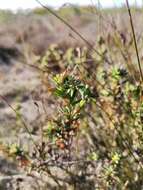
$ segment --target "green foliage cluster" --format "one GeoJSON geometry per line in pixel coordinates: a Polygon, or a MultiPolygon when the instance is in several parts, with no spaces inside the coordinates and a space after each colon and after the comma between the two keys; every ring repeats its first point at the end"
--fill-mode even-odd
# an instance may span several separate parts
{"type": "MultiPolygon", "coordinates": [[[[42,129],[42,138],[41,143],[36,144],[36,148],[33,148],[33,157],[28,153],[17,146],[13,145],[15,154],[19,157],[19,149],[21,154],[22,164],[24,159],[24,164],[32,170],[51,172],[50,165],[67,168],[67,173],[76,178],[81,176],[74,173],[72,166],[80,164],[79,169],[85,178],[87,174],[95,177],[93,181],[94,187],[100,190],[105,189],[140,189],[143,184],[143,167],[142,163],[143,145],[143,87],[140,81],[134,79],[128,72],[127,67],[119,65],[104,65],[104,59],[108,53],[108,49],[104,41],[100,39],[98,49],[103,57],[101,57],[94,52],[90,54],[89,50],[85,47],[70,48],[65,50],[55,45],[51,45],[42,59],[40,63],[40,68],[42,72],[41,76],[47,89],[51,94],[55,102],[56,108],[55,116],[43,124],[42,129]],[[88,166],[91,166],[91,174],[88,173],[88,166]],[[77,140],[81,144],[85,144],[83,146],[76,144],[77,140]],[[99,167],[98,171],[94,169],[99,167]],[[82,166],[86,166],[86,169],[82,166]],[[57,72],[57,67],[59,68],[57,72]]],[[[84,181],[87,183],[88,179],[84,181]]],[[[58,183],[57,180],[53,179],[58,183]]],[[[11,154],[13,149],[10,152],[11,154]]]]}
{"type": "MultiPolygon", "coordinates": [[[[98,49],[103,57],[96,55],[96,53],[90,54],[87,48],[69,48],[64,54],[62,49],[54,49],[54,55],[58,55],[54,57],[55,61],[58,56],[58,62],[61,65],[62,69],[70,70],[64,79],[62,74],[54,76],[57,87],[55,93],[60,97],[68,100],[68,104],[62,112],[67,114],[71,112],[71,107],[79,105],[79,106],[84,105],[86,100],[90,97],[91,100],[89,106],[85,109],[84,116],[80,122],[80,128],[81,134],[86,137],[89,144],[89,151],[86,152],[85,159],[98,163],[102,163],[101,171],[97,174],[99,178],[98,185],[98,189],[138,189],[141,187],[143,174],[142,158],[143,146],[143,138],[142,134],[143,128],[142,118],[143,114],[143,87],[141,83],[130,75],[126,66],[110,65],[104,67],[104,58],[108,53],[108,49],[103,40],[102,44],[100,38],[98,49]],[[84,85],[81,81],[85,81],[89,85],[84,85]],[[77,80],[73,77],[78,77],[78,80],[77,80]],[[61,52],[61,56],[58,52],[61,52]],[[92,89],[92,94],[90,90],[90,89],[92,89]],[[73,73],[71,77],[71,72],[73,73]]],[[[52,53],[45,56],[44,58],[50,57],[53,53],[52,53]]],[[[47,67],[43,67],[44,69],[48,67],[49,62],[47,60],[47,67]]]]}
{"type": "MultiPolygon", "coordinates": [[[[30,168],[31,171],[43,172],[49,175],[58,185],[62,185],[60,179],[56,179],[57,175],[53,176],[51,166],[59,168],[67,174],[76,189],[83,189],[83,187],[77,187],[77,183],[90,184],[89,189],[92,183],[92,188],[101,190],[105,189],[125,189],[129,190],[142,189],[143,183],[143,166],[142,162],[143,146],[143,86],[141,81],[134,76],[139,75],[135,64],[130,62],[130,51],[133,47],[129,48],[130,41],[127,41],[126,37],[116,31],[111,39],[104,39],[104,37],[99,37],[98,42],[91,50],[86,47],[66,48],[53,44],[49,47],[47,51],[37,64],[41,74],[43,85],[50,95],[55,105],[55,113],[49,118],[46,114],[46,119],[40,123],[40,128],[37,132],[40,141],[32,140],[33,145],[31,152],[25,151],[20,145],[14,144],[8,147],[9,155],[13,154],[15,159],[21,161],[24,166],[30,168]],[[115,60],[118,56],[121,52],[120,58],[127,64],[118,64],[115,60]]],[[[32,138],[31,132],[27,130],[30,136],[32,138]]],[[[17,113],[18,119],[22,118],[17,113]]],[[[22,123],[26,129],[25,123],[22,123]]]]}

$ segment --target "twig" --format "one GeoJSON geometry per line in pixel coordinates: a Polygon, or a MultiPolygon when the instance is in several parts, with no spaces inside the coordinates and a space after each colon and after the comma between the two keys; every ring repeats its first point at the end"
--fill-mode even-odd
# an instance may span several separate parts
{"type": "Polygon", "coordinates": [[[127,7],[130,20],[131,27],[133,36],[134,44],[136,52],[138,64],[139,69],[142,82],[143,82],[143,75],[141,67],[141,64],[139,56],[139,50],[138,49],[136,36],[134,27],[133,20],[130,8],[129,3],[129,2],[130,1],[126,0],[126,3],[127,7]]]}
{"type": "Polygon", "coordinates": [[[54,166],[59,166],[57,167],[62,166],[63,166],[67,165],[65,166],[69,165],[67,166],[76,164],[81,163],[88,163],[92,162],[88,160],[84,160],[82,159],[80,160],[66,161],[59,162],[59,161],[51,163],[49,163],[53,160],[49,159],[48,160],[41,162],[38,167],[45,166],[43,165],[54,166]]]}

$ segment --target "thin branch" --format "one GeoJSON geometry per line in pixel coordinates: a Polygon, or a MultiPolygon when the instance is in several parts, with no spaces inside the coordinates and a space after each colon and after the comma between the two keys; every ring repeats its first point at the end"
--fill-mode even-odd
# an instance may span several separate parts
{"type": "Polygon", "coordinates": [[[142,82],[143,82],[143,75],[141,67],[141,64],[139,56],[139,50],[138,49],[136,36],[134,27],[133,20],[130,7],[129,5],[129,1],[127,0],[126,1],[126,3],[127,7],[130,20],[131,27],[133,36],[134,44],[136,52],[138,64],[139,69],[142,82]]]}

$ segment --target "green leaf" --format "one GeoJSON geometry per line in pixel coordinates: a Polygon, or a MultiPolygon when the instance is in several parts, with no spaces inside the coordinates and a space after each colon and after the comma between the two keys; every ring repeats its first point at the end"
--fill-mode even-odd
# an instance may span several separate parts
{"type": "Polygon", "coordinates": [[[85,100],[81,100],[79,103],[80,108],[81,108],[85,105],[86,101],[85,100]]]}
{"type": "Polygon", "coordinates": [[[89,155],[89,159],[95,161],[99,160],[98,159],[98,154],[97,156],[96,152],[93,152],[89,155]]]}

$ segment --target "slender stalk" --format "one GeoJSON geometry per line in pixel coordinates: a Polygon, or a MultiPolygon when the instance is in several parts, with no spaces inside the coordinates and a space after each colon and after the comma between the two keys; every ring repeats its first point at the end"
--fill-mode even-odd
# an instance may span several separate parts
{"type": "MultiPolygon", "coordinates": [[[[102,30],[101,26],[102,18],[101,16],[102,14],[99,14],[98,22],[98,26],[99,34],[101,34],[102,30]]],[[[101,9],[100,0],[98,0],[98,9],[100,13],[101,13],[101,9]]]]}
{"type": "Polygon", "coordinates": [[[134,27],[133,20],[130,7],[129,5],[129,1],[127,0],[126,1],[126,3],[127,7],[130,20],[131,27],[133,36],[134,44],[136,52],[136,53],[138,64],[139,69],[140,73],[141,80],[143,83],[143,75],[141,67],[141,64],[139,56],[139,50],[138,49],[136,36],[134,27]]]}

